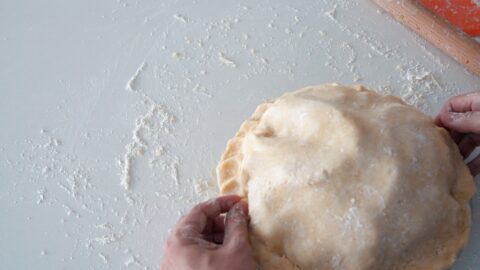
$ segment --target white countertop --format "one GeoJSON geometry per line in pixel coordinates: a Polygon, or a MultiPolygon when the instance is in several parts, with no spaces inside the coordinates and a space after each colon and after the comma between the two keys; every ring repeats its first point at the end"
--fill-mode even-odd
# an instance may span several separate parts
{"type": "MultiPolygon", "coordinates": [[[[449,96],[480,89],[480,78],[476,77],[380,11],[370,1],[243,1],[153,1],[117,1],[5,0],[0,6],[0,269],[158,269],[162,254],[162,246],[169,229],[183,212],[196,202],[217,194],[213,172],[226,143],[260,102],[300,87],[328,82],[357,83],[401,96],[432,116],[449,96]],[[129,189],[123,188],[129,180],[129,189]]],[[[478,195],[473,199],[474,223],[471,241],[454,268],[458,270],[475,269],[480,263],[480,201],[478,195]]]]}

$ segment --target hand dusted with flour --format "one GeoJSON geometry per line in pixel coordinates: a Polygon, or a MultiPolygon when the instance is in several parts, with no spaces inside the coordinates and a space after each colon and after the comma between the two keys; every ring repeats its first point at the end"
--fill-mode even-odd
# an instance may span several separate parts
{"type": "Polygon", "coordinates": [[[251,220],[251,240],[257,259],[264,269],[370,270],[375,269],[422,270],[440,270],[452,265],[458,252],[467,243],[470,227],[470,209],[468,203],[475,190],[472,178],[456,146],[446,131],[435,126],[432,119],[395,97],[379,95],[360,86],[353,88],[332,84],[309,87],[282,96],[274,101],[260,105],[250,120],[246,121],[228,145],[217,170],[221,194],[238,194],[249,199],[251,220]]]}

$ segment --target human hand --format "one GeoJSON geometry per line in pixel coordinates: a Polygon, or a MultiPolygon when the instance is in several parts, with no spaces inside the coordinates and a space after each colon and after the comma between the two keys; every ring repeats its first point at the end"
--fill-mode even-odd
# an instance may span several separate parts
{"type": "Polygon", "coordinates": [[[233,195],[221,197],[204,202],[196,206],[186,215],[180,219],[173,229],[165,245],[165,249],[164,260],[161,266],[160,270],[256,270],[256,265],[248,238],[248,207],[246,203],[242,201],[240,197],[233,195]],[[226,213],[226,216],[221,214],[226,213]]]}
{"type": "MultiPolygon", "coordinates": [[[[434,121],[438,126],[446,128],[449,132],[454,141],[458,144],[461,154],[466,158],[471,154],[476,147],[480,145],[480,92],[475,92],[450,98],[444,105],[434,121]]],[[[475,176],[480,173],[480,155],[467,164],[473,176],[475,176]]]]}

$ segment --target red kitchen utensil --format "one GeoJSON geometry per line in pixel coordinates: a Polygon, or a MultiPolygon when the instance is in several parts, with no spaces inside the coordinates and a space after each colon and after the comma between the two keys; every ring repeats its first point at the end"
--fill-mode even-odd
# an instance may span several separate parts
{"type": "Polygon", "coordinates": [[[423,5],[436,14],[444,18],[457,27],[463,30],[464,32],[473,37],[480,36],[480,1],[478,0],[456,0],[419,0],[423,5]]]}
{"type": "Polygon", "coordinates": [[[448,55],[463,65],[473,73],[480,77],[480,44],[468,36],[459,29],[454,27],[443,19],[437,16],[414,0],[372,0],[392,15],[396,19],[403,24],[407,26],[448,55]]]}

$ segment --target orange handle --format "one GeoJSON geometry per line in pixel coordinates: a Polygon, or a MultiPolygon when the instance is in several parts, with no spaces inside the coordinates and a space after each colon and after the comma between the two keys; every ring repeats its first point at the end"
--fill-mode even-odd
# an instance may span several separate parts
{"type": "Polygon", "coordinates": [[[438,18],[425,8],[419,5],[417,1],[409,0],[374,0],[374,2],[388,12],[395,18],[403,24],[407,26],[438,48],[464,66],[473,73],[480,77],[480,44],[475,41],[453,27],[442,19],[438,18]]]}

